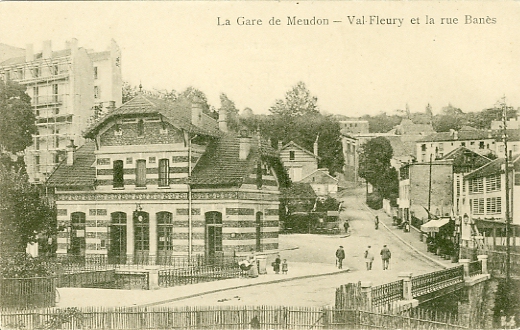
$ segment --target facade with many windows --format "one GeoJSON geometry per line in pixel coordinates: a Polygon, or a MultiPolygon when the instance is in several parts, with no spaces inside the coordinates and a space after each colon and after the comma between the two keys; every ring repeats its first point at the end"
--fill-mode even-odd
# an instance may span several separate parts
{"type": "MultiPolygon", "coordinates": [[[[471,172],[464,176],[463,206],[460,215],[469,220],[465,226],[471,226],[476,225],[479,231],[485,233],[485,236],[497,235],[497,230],[504,227],[506,219],[506,191],[505,162],[505,158],[499,158],[471,172]]],[[[509,161],[509,206],[511,223],[515,225],[520,225],[520,215],[516,209],[515,198],[520,192],[520,157],[509,161]]],[[[463,227],[463,239],[467,240],[471,240],[472,229],[464,231],[463,227]]],[[[504,232],[501,233],[497,236],[503,236],[504,232]]],[[[520,234],[516,232],[516,237],[520,234]]],[[[512,236],[515,236],[514,231],[512,236]]]]}
{"type": "Polygon", "coordinates": [[[240,135],[221,131],[216,121],[202,112],[200,105],[194,103],[191,108],[179,102],[172,103],[140,95],[114,110],[110,111],[102,120],[89,127],[85,137],[91,140],[77,150],[69,150],[67,161],[62,163],[48,180],[47,185],[54,190],[60,228],[57,254],[88,255],[105,255],[113,261],[127,263],[146,261],[160,263],[172,256],[201,254],[211,257],[277,249],[279,224],[279,185],[288,180],[284,171],[278,173],[272,168],[282,169],[278,153],[259,138],[242,131],[240,135]]]}
{"type": "Polygon", "coordinates": [[[33,145],[25,150],[25,161],[31,182],[44,182],[48,176],[65,157],[66,147],[72,139],[79,147],[85,142],[81,132],[87,128],[89,118],[95,114],[121,105],[122,92],[121,63],[121,52],[113,39],[106,51],[96,52],[79,47],[76,38],[66,43],[65,49],[53,52],[50,41],[44,41],[41,53],[35,53],[32,44],[27,45],[23,52],[9,52],[0,64],[0,79],[15,81],[26,87],[36,119],[38,133],[34,137],[33,145]]]}

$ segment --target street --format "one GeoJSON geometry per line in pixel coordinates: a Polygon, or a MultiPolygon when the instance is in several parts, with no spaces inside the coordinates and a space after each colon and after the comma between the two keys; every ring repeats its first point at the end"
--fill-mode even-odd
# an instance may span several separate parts
{"type": "MultiPolygon", "coordinates": [[[[340,214],[343,219],[349,219],[351,226],[351,235],[347,237],[344,233],[334,236],[310,234],[292,234],[280,236],[280,248],[298,246],[298,249],[285,251],[281,254],[281,258],[288,260],[290,273],[292,263],[314,263],[316,268],[321,264],[335,264],[335,251],[341,245],[345,248],[346,256],[343,266],[349,268],[350,272],[262,285],[229,290],[222,292],[202,295],[192,298],[170,302],[165,306],[176,306],[233,305],[278,305],[321,306],[334,304],[335,289],[344,283],[363,281],[370,281],[375,285],[397,281],[399,272],[411,272],[416,275],[440,269],[437,265],[423,258],[394,237],[382,226],[375,230],[374,217],[361,202],[364,197],[362,192],[355,190],[341,197],[346,210],[340,214]],[[392,252],[389,270],[383,271],[379,252],[385,243],[392,252]],[[363,255],[367,245],[371,245],[375,258],[372,271],[366,271],[363,255]]],[[[282,279],[284,275],[272,275],[272,268],[268,267],[268,276],[278,276],[282,279]]],[[[275,256],[270,256],[267,263],[269,266],[275,256]]]]}

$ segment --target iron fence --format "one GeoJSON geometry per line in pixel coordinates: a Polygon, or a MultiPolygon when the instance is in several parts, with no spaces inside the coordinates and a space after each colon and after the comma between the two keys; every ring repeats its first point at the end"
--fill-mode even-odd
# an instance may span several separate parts
{"type": "Polygon", "coordinates": [[[373,287],[371,292],[372,296],[372,306],[376,307],[388,305],[392,303],[403,299],[403,280],[399,280],[394,282],[393,282],[373,287]]]}
{"type": "Polygon", "coordinates": [[[469,263],[469,277],[474,276],[482,274],[482,261],[478,260],[477,261],[473,261],[469,263]]]}
{"type": "Polygon", "coordinates": [[[213,281],[239,277],[244,276],[245,273],[239,268],[238,263],[232,263],[214,264],[197,266],[193,266],[177,269],[162,269],[158,271],[158,285],[161,287],[167,287],[213,281]]]}
{"type": "Polygon", "coordinates": [[[456,267],[429,273],[413,277],[412,278],[412,296],[416,297],[430,293],[450,286],[464,281],[464,269],[462,265],[456,267]]]}

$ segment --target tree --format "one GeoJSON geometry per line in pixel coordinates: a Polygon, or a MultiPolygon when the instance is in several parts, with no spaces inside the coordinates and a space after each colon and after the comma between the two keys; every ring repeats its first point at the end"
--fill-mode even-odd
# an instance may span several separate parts
{"type": "Polygon", "coordinates": [[[389,140],[383,137],[376,137],[376,138],[369,140],[361,146],[359,161],[359,175],[372,185],[380,194],[384,198],[390,198],[394,197],[396,189],[398,190],[398,185],[397,172],[391,166],[390,161],[393,155],[393,150],[389,140]],[[395,186],[397,182],[397,187],[395,186]]]}
{"type": "Polygon", "coordinates": [[[0,152],[7,151],[7,152],[16,153],[24,150],[33,143],[32,135],[37,134],[37,128],[35,124],[36,119],[32,110],[30,97],[25,92],[25,87],[11,81],[8,81],[0,85],[0,152]]]}
{"type": "Polygon", "coordinates": [[[238,116],[238,112],[239,112],[235,105],[235,103],[228,98],[226,94],[222,93],[220,97],[221,106],[218,111],[219,114],[223,112],[227,113],[226,114],[226,118],[227,124],[229,129],[236,131],[238,131],[240,127],[238,126],[240,125],[238,116]]]}
{"type": "Polygon", "coordinates": [[[307,114],[315,114],[320,113],[317,104],[317,97],[313,96],[307,88],[304,82],[298,82],[292,89],[286,92],[284,100],[279,99],[275,101],[275,104],[268,110],[273,114],[291,117],[300,116],[307,114]]]}
{"type": "Polygon", "coordinates": [[[467,124],[464,112],[460,108],[456,108],[450,104],[447,106],[442,108],[442,113],[433,117],[433,127],[436,132],[447,132],[451,130],[459,130],[462,126],[467,124]]]}
{"type": "Polygon", "coordinates": [[[206,114],[210,115],[210,107],[206,96],[203,92],[199,90],[194,87],[191,86],[179,94],[178,98],[181,99],[187,100],[191,103],[193,103],[196,98],[197,98],[200,103],[201,101],[202,107],[202,111],[206,114]]]}
{"type": "Polygon", "coordinates": [[[9,167],[2,164],[0,167],[0,254],[12,252],[24,252],[26,248],[27,243],[35,242],[38,234],[41,233],[52,234],[56,229],[56,217],[54,209],[45,202],[43,200],[40,195],[40,189],[30,184],[27,177],[22,168],[9,167]]]}
{"type": "Polygon", "coordinates": [[[397,115],[393,115],[389,116],[385,113],[381,113],[375,116],[365,115],[360,118],[369,121],[369,131],[372,133],[385,133],[393,129],[397,125],[401,123],[403,116],[397,115]]]}

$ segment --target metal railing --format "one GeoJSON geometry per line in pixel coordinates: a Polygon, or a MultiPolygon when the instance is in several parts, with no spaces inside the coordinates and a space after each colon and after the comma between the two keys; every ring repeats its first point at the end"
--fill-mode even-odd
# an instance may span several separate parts
{"type": "Polygon", "coordinates": [[[469,263],[469,275],[470,277],[482,274],[482,261],[478,260],[479,261],[474,261],[469,263]]]}
{"type": "Polygon", "coordinates": [[[463,265],[451,268],[434,272],[412,277],[412,296],[415,297],[430,293],[450,286],[464,281],[464,268],[463,265]]]}
{"type": "Polygon", "coordinates": [[[373,287],[372,288],[372,306],[376,307],[380,306],[384,306],[396,301],[403,300],[403,280],[400,280],[393,282],[373,287]]]}

